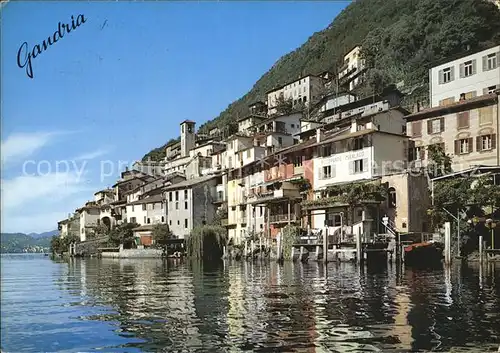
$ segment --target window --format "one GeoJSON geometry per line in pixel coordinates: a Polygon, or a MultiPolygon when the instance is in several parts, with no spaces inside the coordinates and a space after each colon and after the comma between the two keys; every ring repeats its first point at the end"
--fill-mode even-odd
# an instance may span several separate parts
{"type": "Polygon", "coordinates": [[[161,222],[164,223],[165,219],[164,220],[164,216],[161,217],[161,222]]]}
{"type": "Polygon", "coordinates": [[[278,143],[279,147],[281,147],[283,143],[282,138],[283,137],[278,137],[278,143]]]}
{"type": "Polygon", "coordinates": [[[179,221],[178,219],[177,224],[180,225],[180,220],[179,221]]]}
{"type": "Polygon", "coordinates": [[[494,93],[494,92],[497,88],[496,84],[495,86],[490,86],[486,88],[484,88],[483,93],[483,94],[487,95],[485,94],[490,94],[494,93]]]}
{"type": "Polygon", "coordinates": [[[178,191],[175,191],[175,201],[178,201],[179,199],[179,195],[178,191]]]}
{"type": "Polygon", "coordinates": [[[142,209],[144,212],[147,208],[147,205],[145,204],[142,205],[142,209]]]}
{"type": "Polygon", "coordinates": [[[303,162],[303,156],[295,156],[294,159],[294,165],[295,167],[299,167],[302,166],[303,162]]]}
{"type": "Polygon", "coordinates": [[[144,224],[146,224],[146,216],[144,216],[144,224]]]}
{"type": "Polygon", "coordinates": [[[324,145],[322,148],[322,157],[328,157],[332,155],[332,147],[329,143],[328,145],[324,145]]]}
{"type": "Polygon", "coordinates": [[[185,219],[185,225],[184,223],[185,228],[188,228],[188,219],[185,219]]]}
{"type": "Polygon", "coordinates": [[[496,146],[496,134],[490,134],[488,135],[478,136],[476,142],[477,140],[476,146],[477,151],[487,151],[495,148],[496,146]]]}
{"type": "Polygon", "coordinates": [[[420,121],[416,121],[412,123],[412,136],[414,137],[418,137],[422,136],[422,122],[420,121]]]}
{"type": "Polygon", "coordinates": [[[185,201],[185,208],[187,211],[188,207],[188,203],[189,202],[185,201]]]}
{"type": "Polygon", "coordinates": [[[323,179],[326,179],[331,178],[332,174],[332,167],[330,166],[324,166],[322,169],[322,173],[323,179]]]}
{"type": "Polygon", "coordinates": [[[169,192],[169,202],[172,202],[172,192],[169,192]]]}
{"type": "Polygon", "coordinates": [[[261,205],[259,208],[259,216],[262,217],[263,215],[263,208],[261,205]]]}
{"type": "Polygon", "coordinates": [[[358,160],[355,160],[354,163],[354,173],[360,173],[366,171],[366,166],[364,164],[364,160],[362,159],[358,160]]]}
{"type": "Polygon", "coordinates": [[[172,221],[170,219],[169,221],[169,225],[171,226],[172,225],[172,221]]]}
{"type": "Polygon", "coordinates": [[[475,72],[476,61],[474,60],[469,60],[462,64],[460,64],[460,77],[462,78],[471,76],[476,73],[475,72]]]}
{"type": "Polygon", "coordinates": [[[483,57],[483,71],[487,71],[495,69],[498,67],[500,58],[500,52],[498,53],[494,53],[487,55],[483,57]]]}
{"type": "Polygon", "coordinates": [[[429,134],[433,134],[440,133],[444,131],[444,119],[442,116],[441,118],[429,120],[427,122],[427,133],[429,134]]]}
{"type": "Polygon", "coordinates": [[[396,191],[394,187],[392,187],[388,189],[388,207],[391,208],[396,208],[396,191]]]}
{"type": "Polygon", "coordinates": [[[291,124],[291,128],[295,128],[295,124],[291,124]]]}
{"type": "Polygon", "coordinates": [[[188,199],[188,190],[184,190],[184,198],[185,200],[188,199]]]}
{"type": "Polygon", "coordinates": [[[151,223],[150,218],[147,218],[147,224],[150,224],[151,223]]]}
{"type": "Polygon", "coordinates": [[[487,106],[489,107],[485,107],[479,108],[479,121],[480,125],[492,124],[493,122],[493,106],[487,106]]]}
{"type": "Polygon", "coordinates": [[[467,112],[461,112],[457,114],[457,129],[464,129],[469,127],[469,119],[470,121],[469,115],[469,111],[465,111],[467,112]]]}
{"type": "Polygon", "coordinates": [[[365,125],[361,124],[358,124],[357,127],[357,131],[360,131],[365,129],[365,125]]]}
{"type": "Polygon", "coordinates": [[[418,146],[411,149],[410,150],[410,155],[409,157],[410,161],[415,160],[424,160],[425,158],[425,149],[422,147],[418,146]]]}
{"type": "Polygon", "coordinates": [[[176,210],[180,209],[179,208],[179,202],[176,202],[175,205],[176,210]]]}
{"type": "Polygon", "coordinates": [[[364,138],[362,137],[358,138],[355,138],[354,141],[354,150],[356,150],[363,149],[364,145],[364,138]]]}
{"type": "Polygon", "coordinates": [[[134,205],[132,205],[132,212],[134,212],[134,205]]]}
{"type": "Polygon", "coordinates": [[[454,80],[454,69],[453,67],[449,67],[439,71],[439,84],[444,84],[450,82],[454,80]]]}
{"type": "Polygon", "coordinates": [[[455,153],[456,155],[465,154],[472,152],[472,138],[467,138],[463,139],[457,140],[455,142],[455,153]]]}
{"type": "Polygon", "coordinates": [[[136,223],[136,217],[131,217],[130,219],[130,223],[136,223]]]}
{"type": "Polygon", "coordinates": [[[340,214],[328,213],[326,216],[326,220],[325,222],[326,226],[334,227],[338,227],[341,226],[341,218],[340,214]]]}

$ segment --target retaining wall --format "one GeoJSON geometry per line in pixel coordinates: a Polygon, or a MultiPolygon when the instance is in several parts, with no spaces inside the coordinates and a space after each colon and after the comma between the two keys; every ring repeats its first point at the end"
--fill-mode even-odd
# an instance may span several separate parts
{"type": "Polygon", "coordinates": [[[161,258],[163,251],[160,249],[122,249],[118,252],[102,252],[101,254],[102,258],[161,258]]]}

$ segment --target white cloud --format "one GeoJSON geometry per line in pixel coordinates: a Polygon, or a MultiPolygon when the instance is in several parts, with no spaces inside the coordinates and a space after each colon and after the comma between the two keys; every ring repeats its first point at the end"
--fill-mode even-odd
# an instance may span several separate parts
{"type": "Polygon", "coordinates": [[[88,189],[85,185],[84,173],[80,176],[75,172],[67,172],[65,173],[54,173],[36,176],[36,175],[31,176],[27,175],[21,176],[8,180],[2,180],[2,211],[8,210],[22,206],[31,201],[40,201],[44,198],[49,198],[52,200],[61,199],[88,189]]]}
{"type": "Polygon", "coordinates": [[[107,149],[102,148],[97,150],[82,154],[76,157],[75,157],[71,159],[77,161],[84,160],[91,160],[107,154],[108,152],[109,154],[109,150],[107,149]]]}
{"type": "Polygon", "coordinates": [[[72,133],[67,131],[65,132],[43,132],[21,133],[15,133],[8,136],[1,144],[1,160],[2,166],[13,161],[26,158],[32,155],[53,141],[55,136],[64,134],[72,133]]]}

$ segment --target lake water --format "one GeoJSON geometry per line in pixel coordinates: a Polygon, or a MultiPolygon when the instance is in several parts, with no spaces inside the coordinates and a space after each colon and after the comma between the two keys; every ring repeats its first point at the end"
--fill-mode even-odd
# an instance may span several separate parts
{"type": "Polygon", "coordinates": [[[2,255],[1,260],[1,342],[3,351],[10,352],[173,352],[397,352],[424,351],[461,352],[496,352],[500,344],[500,268],[454,267],[450,272],[442,269],[430,271],[402,270],[395,266],[361,269],[352,264],[329,264],[326,268],[321,264],[263,264],[239,263],[208,267],[195,264],[167,264],[160,260],[130,260],[98,259],[55,261],[42,255],[2,255]]]}

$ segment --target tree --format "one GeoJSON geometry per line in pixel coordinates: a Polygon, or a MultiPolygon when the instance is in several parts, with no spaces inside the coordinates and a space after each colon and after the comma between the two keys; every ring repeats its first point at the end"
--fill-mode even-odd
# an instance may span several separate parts
{"type": "Polygon", "coordinates": [[[139,227],[139,224],[135,223],[122,223],[111,230],[109,234],[109,241],[112,245],[117,246],[123,244],[127,248],[131,248],[134,243],[134,234],[133,229],[139,227]]]}
{"type": "Polygon", "coordinates": [[[152,235],[154,242],[160,246],[165,249],[167,244],[168,239],[173,239],[174,236],[169,227],[167,224],[157,224],[153,227],[152,234],[152,235]]]}
{"type": "Polygon", "coordinates": [[[88,235],[88,239],[94,239],[100,237],[109,235],[110,230],[109,230],[107,226],[101,223],[93,226],[92,226],[91,230],[88,235]]]}
{"type": "Polygon", "coordinates": [[[448,174],[452,172],[451,163],[451,157],[445,153],[443,146],[440,144],[434,144],[427,147],[429,159],[427,170],[430,177],[433,178],[441,176],[448,174]]]}
{"type": "Polygon", "coordinates": [[[282,94],[277,97],[275,106],[276,112],[276,114],[281,115],[287,115],[292,113],[293,111],[293,99],[291,98],[285,99],[283,95],[284,94],[282,94]]]}
{"type": "Polygon", "coordinates": [[[355,183],[342,185],[335,185],[327,188],[327,193],[338,202],[342,204],[346,204],[349,212],[351,228],[354,225],[354,215],[356,207],[365,205],[367,201],[375,201],[380,202],[385,200],[387,193],[386,186],[368,182],[359,182],[355,183]]]}
{"type": "Polygon", "coordinates": [[[186,241],[186,248],[188,256],[198,259],[211,260],[220,259],[223,253],[222,248],[227,244],[227,230],[221,226],[205,225],[193,228],[186,241]]]}

